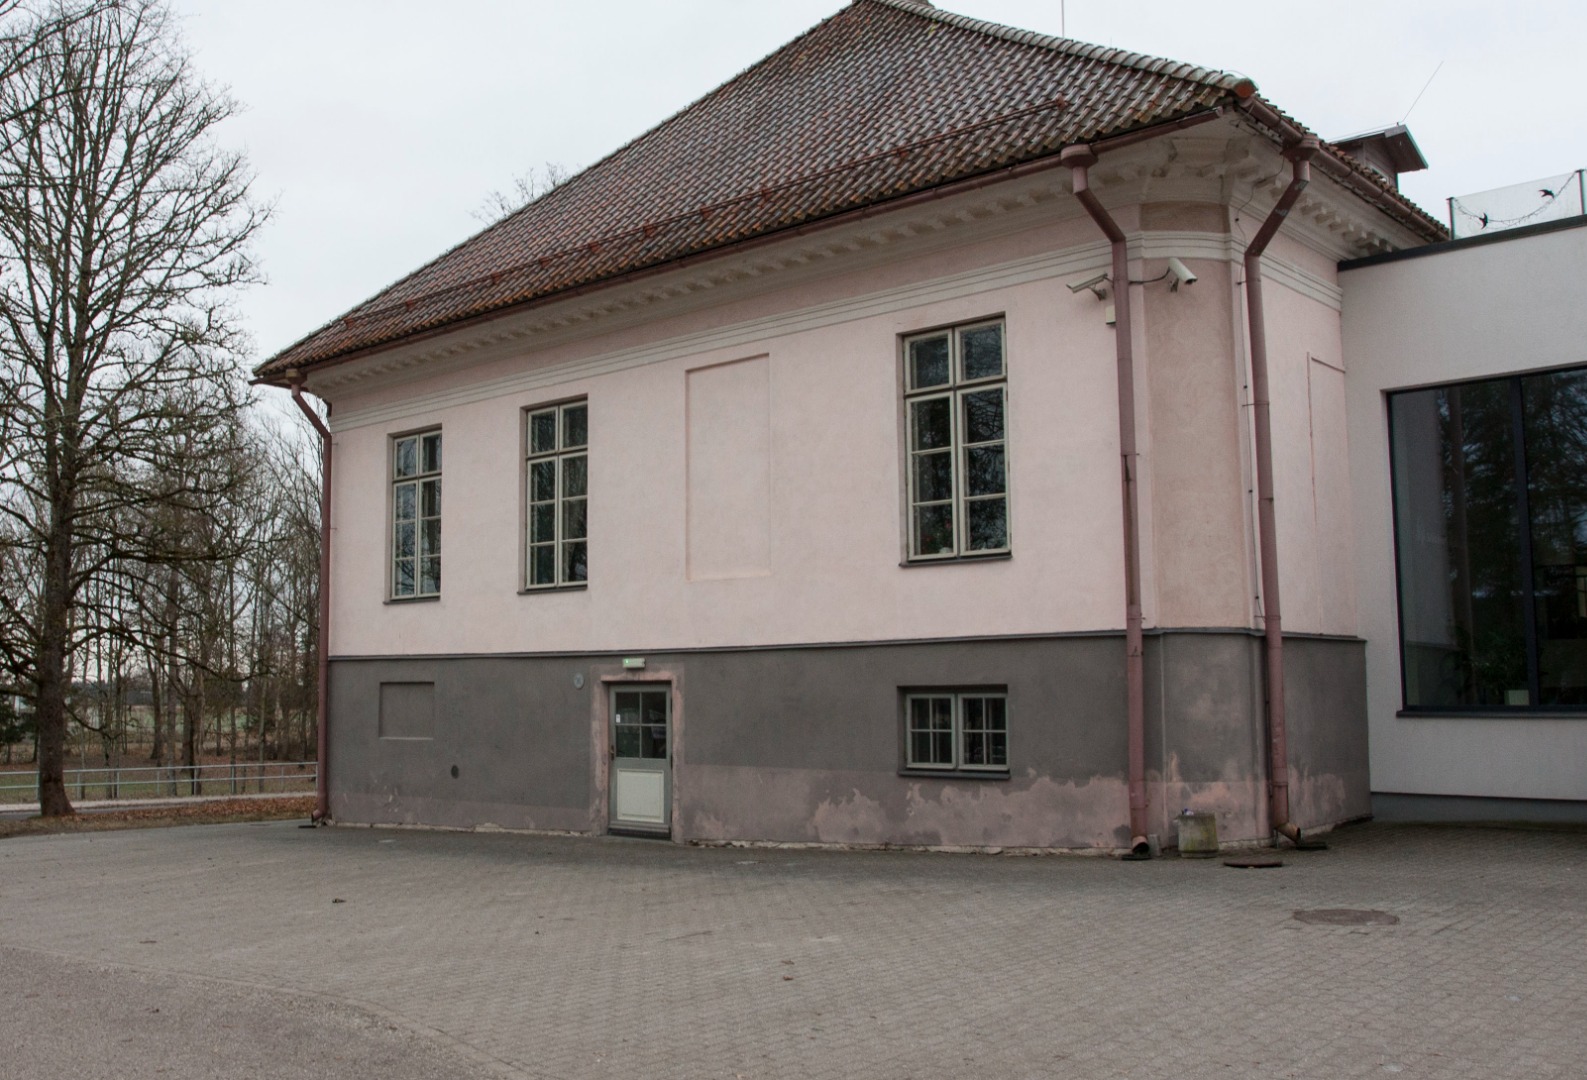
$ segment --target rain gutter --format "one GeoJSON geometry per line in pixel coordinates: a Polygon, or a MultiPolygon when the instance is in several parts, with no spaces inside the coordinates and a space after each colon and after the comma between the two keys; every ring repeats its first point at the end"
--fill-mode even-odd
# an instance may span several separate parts
{"type": "Polygon", "coordinates": [[[1281,613],[1271,421],[1271,403],[1260,258],[1310,181],[1310,163],[1321,149],[1316,137],[1304,136],[1283,151],[1292,168],[1292,179],[1245,250],[1244,260],[1254,425],[1261,583],[1265,648],[1266,718],[1269,754],[1269,818],[1271,830],[1298,843],[1301,831],[1290,821],[1289,772],[1287,745],[1284,671],[1284,648],[1281,613]]]}
{"type": "Polygon", "coordinates": [[[320,824],[329,819],[328,766],[328,682],[329,666],[331,530],[332,434],[316,412],[302,397],[303,374],[294,367],[285,373],[293,400],[320,436],[322,457],[322,474],[318,611],[316,796],[311,820],[320,824]]]}
{"type": "Polygon", "coordinates": [[[1099,160],[1096,148],[1083,144],[1065,148],[1059,156],[1072,169],[1073,193],[1110,242],[1115,310],[1115,342],[1118,395],[1126,619],[1126,682],[1130,855],[1149,858],[1147,799],[1145,786],[1143,617],[1142,613],[1139,524],[1138,463],[1130,285],[1126,235],[1089,187],[1089,168],[1099,160]]]}

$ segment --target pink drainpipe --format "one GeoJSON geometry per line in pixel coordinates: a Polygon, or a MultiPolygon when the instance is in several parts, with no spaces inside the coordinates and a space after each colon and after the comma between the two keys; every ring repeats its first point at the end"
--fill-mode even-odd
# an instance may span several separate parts
{"type": "MultiPolygon", "coordinates": [[[[1292,164],[1293,178],[1248,247],[1244,258],[1251,343],[1252,385],[1255,427],[1267,695],[1266,720],[1270,752],[1269,815],[1273,830],[1293,841],[1300,841],[1300,830],[1290,820],[1282,635],[1273,477],[1270,405],[1260,258],[1311,178],[1309,164],[1321,149],[1316,138],[1301,131],[1249,96],[1238,104],[1260,121],[1296,134],[1285,154],[1292,164]]],[[[1144,734],[1144,665],[1140,573],[1138,465],[1127,243],[1125,234],[1089,187],[1089,168],[1097,162],[1101,150],[1137,141],[1146,131],[1091,145],[1073,145],[1062,150],[1059,161],[1072,169],[1074,195],[1111,243],[1115,309],[1115,337],[1119,402],[1126,599],[1126,675],[1131,853],[1147,855],[1148,801],[1145,787],[1144,734]]]]}
{"type": "Polygon", "coordinates": [[[1145,785],[1143,616],[1141,604],[1138,477],[1132,330],[1127,244],[1125,234],[1090,189],[1088,170],[1098,159],[1097,150],[1087,144],[1065,147],[1059,158],[1072,169],[1074,195],[1105,234],[1111,245],[1119,415],[1126,605],[1126,675],[1128,751],[1128,785],[1131,853],[1137,857],[1148,855],[1148,802],[1145,785]]]}
{"type": "Polygon", "coordinates": [[[321,534],[319,576],[319,617],[317,681],[317,743],[316,800],[311,820],[322,823],[329,818],[327,705],[328,699],[328,664],[330,617],[331,495],[332,465],[332,435],[323,421],[302,396],[303,375],[294,368],[286,373],[293,399],[320,436],[322,453],[321,534]]]}
{"type": "Polygon", "coordinates": [[[1310,180],[1310,161],[1320,150],[1316,137],[1305,136],[1284,151],[1292,166],[1292,179],[1245,250],[1244,263],[1249,326],[1252,400],[1254,419],[1262,596],[1263,600],[1267,707],[1266,713],[1269,747],[1269,812],[1271,829],[1293,841],[1300,841],[1300,829],[1290,821],[1289,781],[1284,684],[1284,661],[1277,546],[1269,381],[1261,271],[1261,257],[1310,180]]]}

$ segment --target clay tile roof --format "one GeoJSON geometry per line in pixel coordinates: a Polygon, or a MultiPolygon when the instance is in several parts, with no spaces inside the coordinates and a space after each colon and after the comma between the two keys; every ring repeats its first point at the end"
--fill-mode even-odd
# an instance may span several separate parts
{"type": "Polygon", "coordinates": [[[1228,104],[1253,88],[1239,76],[983,22],[906,0],[856,0],[850,5],[626,146],[276,355],[255,371],[264,382],[280,382],[290,368],[302,369],[743,240],[1047,155],[1069,145],[1228,104]]]}

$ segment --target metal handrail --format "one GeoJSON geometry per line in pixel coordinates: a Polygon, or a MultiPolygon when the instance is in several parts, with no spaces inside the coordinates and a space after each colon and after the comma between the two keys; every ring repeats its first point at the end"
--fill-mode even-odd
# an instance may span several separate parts
{"type": "MultiPolygon", "coordinates": [[[[68,791],[75,789],[77,799],[85,799],[89,790],[100,789],[111,799],[161,798],[193,796],[209,793],[243,794],[251,787],[260,794],[268,789],[281,794],[297,787],[311,794],[318,774],[315,761],[278,762],[240,761],[208,765],[163,765],[65,769],[65,781],[68,791]]],[[[23,771],[0,771],[0,803],[6,802],[6,792],[35,792],[37,788],[37,770],[23,771]]]]}

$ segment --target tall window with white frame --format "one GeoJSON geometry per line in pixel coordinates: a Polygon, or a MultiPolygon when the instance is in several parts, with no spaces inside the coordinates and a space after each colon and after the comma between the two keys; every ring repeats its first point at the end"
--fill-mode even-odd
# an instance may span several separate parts
{"type": "Polygon", "coordinates": [[[909,557],[912,562],[1009,553],[1011,549],[1007,431],[1007,375],[1004,322],[1000,320],[973,323],[905,338],[905,403],[908,447],[909,557]]]}
{"type": "Polygon", "coordinates": [[[395,599],[439,596],[441,584],[441,476],[442,436],[438,430],[395,438],[392,442],[392,545],[391,596],[395,599]]]}
{"type": "Polygon", "coordinates": [[[527,465],[526,588],[535,590],[584,585],[587,581],[588,402],[581,400],[530,410],[527,415],[527,465]]]}
{"type": "Polygon", "coordinates": [[[978,691],[954,692],[911,692],[905,695],[906,727],[906,764],[908,768],[939,771],[987,772],[1007,773],[1009,767],[1007,698],[1005,693],[978,691]]]}

